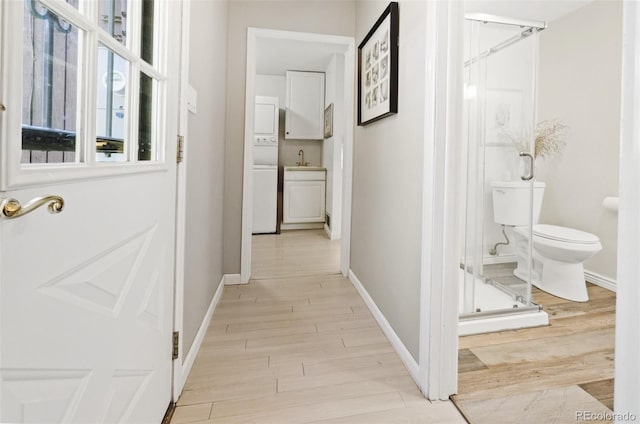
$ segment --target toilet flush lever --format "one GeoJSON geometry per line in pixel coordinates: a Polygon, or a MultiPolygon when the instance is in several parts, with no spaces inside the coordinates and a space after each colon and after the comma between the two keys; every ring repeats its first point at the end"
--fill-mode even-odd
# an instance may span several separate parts
{"type": "Polygon", "coordinates": [[[533,179],[534,177],[534,157],[530,153],[524,152],[520,152],[519,155],[521,157],[528,157],[529,159],[529,171],[527,175],[521,176],[522,181],[528,181],[533,179]]]}

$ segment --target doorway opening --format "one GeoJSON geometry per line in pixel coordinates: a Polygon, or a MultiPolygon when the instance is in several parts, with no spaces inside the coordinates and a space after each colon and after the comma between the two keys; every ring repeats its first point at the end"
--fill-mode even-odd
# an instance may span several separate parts
{"type": "Polygon", "coordinates": [[[248,32],[245,113],[245,131],[241,265],[240,283],[248,283],[251,278],[259,278],[341,272],[347,275],[349,260],[352,151],[353,146],[354,38],[347,37],[249,28],[248,32]]]}
{"type": "Polygon", "coordinates": [[[505,413],[542,422],[545,409],[557,399],[564,399],[562,421],[575,420],[576,407],[610,415],[613,409],[613,393],[618,219],[617,210],[620,126],[622,47],[622,3],[584,2],[547,19],[548,25],[485,15],[467,16],[466,41],[476,48],[466,50],[465,73],[474,78],[465,79],[465,131],[468,135],[467,152],[466,206],[463,219],[466,232],[460,272],[471,276],[462,285],[459,354],[459,390],[454,399],[471,421],[495,421],[498,417],[485,415],[490,403],[500,402],[500,419],[505,420],[505,413]],[[529,311],[548,314],[549,324],[514,320],[529,311]],[[478,326],[475,336],[462,331],[465,321],[478,326]],[[588,38],[576,34],[576,28],[592,28],[588,38]],[[526,398],[529,412],[517,408],[526,398]],[[478,323],[495,321],[483,329],[478,323]]]}

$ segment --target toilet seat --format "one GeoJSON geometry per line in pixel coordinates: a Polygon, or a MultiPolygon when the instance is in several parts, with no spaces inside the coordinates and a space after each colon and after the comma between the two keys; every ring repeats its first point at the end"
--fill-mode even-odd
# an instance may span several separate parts
{"type": "Polygon", "coordinates": [[[599,238],[593,234],[571,228],[553,225],[543,224],[537,224],[539,225],[534,225],[532,231],[534,236],[546,239],[570,243],[577,244],[594,244],[599,243],[599,238]]]}

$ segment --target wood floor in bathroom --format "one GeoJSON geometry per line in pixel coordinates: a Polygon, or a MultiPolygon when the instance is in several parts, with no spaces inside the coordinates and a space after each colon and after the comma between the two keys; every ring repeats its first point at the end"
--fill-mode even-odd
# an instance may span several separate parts
{"type": "MultiPolygon", "coordinates": [[[[461,337],[459,351],[459,393],[453,397],[454,401],[472,424],[527,423],[570,423],[581,421],[580,414],[610,412],[613,408],[614,345],[615,319],[615,293],[588,283],[590,301],[584,303],[570,302],[534,289],[534,301],[544,307],[550,318],[550,326],[480,335],[461,337]]],[[[605,419],[592,422],[610,422],[605,419]]]]}

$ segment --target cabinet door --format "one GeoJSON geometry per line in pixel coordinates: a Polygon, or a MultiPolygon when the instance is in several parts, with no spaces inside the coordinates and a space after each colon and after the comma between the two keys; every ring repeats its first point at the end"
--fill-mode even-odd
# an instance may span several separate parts
{"type": "Polygon", "coordinates": [[[290,139],[310,139],[319,140],[323,139],[324,131],[324,92],[325,78],[324,73],[310,72],[288,71],[286,75],[287,80],[286,93],[286,108],[285,131],[285,138],[290,139]]]}
{"type": "Polygon", "coordinates": [[[299,223],[324,222],[325,216],[325,181],[285,181],[284,186],[284,196],[283,201],[284,205],[283,218],[283,223],[299,223]]]}

